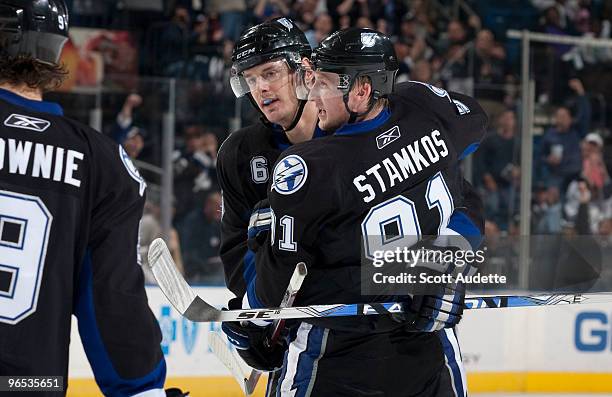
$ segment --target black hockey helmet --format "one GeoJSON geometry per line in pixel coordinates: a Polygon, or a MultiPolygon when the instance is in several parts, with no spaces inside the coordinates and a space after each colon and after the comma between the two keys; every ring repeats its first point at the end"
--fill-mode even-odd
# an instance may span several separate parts
{"type": "MultiPolygon", "coordinates": [[[[301,116],[308,97],[308,91],[304,82],[305,69],[301,67],[302,57],[310,57],[312,49],[304,33],[290,18],[280,17],[262,23],[246,30],[235,44],[232,55],[232,65],[230,83],[235,96],[239,98],[247,95],[255,108],[259,110],[262,115],[262,120],[265,124],[267,121],[250,94],[252,88],[244,77],[243,72],[248,69],[261,64],[272,61],[278,61],[286,64],[294,72],[293,79],[296,96],[300,102],[298,109],[291,124],[287,130],[294,128],[301,116]]],[[[269,73],[273,75],[281,76],[281,73],[269,73]]]]}
{"type": "Polygon", "coordinates": [[[300,66],[302,57],[310,57],[312,50],[303,31],[289,18],[282,17],[273,19],[250,28],[243,33],[236,43],[232,55],[232,66],[230,82],[236,96],[240,98],[251,91],[241,75],[244,70],[276,59],[285,60],[291,69],[296,70],[300,66]]]}
{"type": "Polygon", "coordinates": [[[304,32],[290,19],[285,17],[270,20],[250,28],[245,31],[240,37],[236,43],[232,55],[232,66],[236,73],[240,73],[246,69],[266,62],[273,59],[280,58],[285,58],[291,67],[296,67],[301,61],[301,57],[309,57],[312,50],[304,32]]]}
{"type": "Polygon", "coordinates": [[[348,28],[334,33],[324,40],[320,44],[313,52],[311,59],[315,69],[315,83],[309,92],[310,99],[326,96],[342,96],[345,107],[350,116],[348,122],[352,123],[356,121],[358,117],[365,115],[371,111],[379,98],[384,97],[393,92],[396,73],[399,67],[394,48],[389,38],[377,31],[365,28],[348,28]],[[351,110],[348,104],[349,93],[355,82],[362,76],[368,77],[371,83],[372,91],[367,110],[361,114],[351,110]],[[333,86],[332,89],[320,89],[317,80],[326,81],[325,86],[333,86]]]}
{"type": "Polygon", "coordinates": [[[58,62],[64,45],[68,39],[68,26],[69,20],[67,7],[64,0],[0,0],[0,56],[11,56],[28,55],[41,62],[54,64],[58,62]]]}
{"type": "Polygon", "coordinates": [[[334,33],[324,40],[320,44],[313,52],[312,59],[316,71],[336,73],[341,76],[340,81],[344,84],[338,88],[347,94],[358,76],[368,76],[371,80],[374,100],[393,92],[395,77],[399,66],[394,47],[389,38],[377,31],[365,28],[348,28],[334,33]]]}

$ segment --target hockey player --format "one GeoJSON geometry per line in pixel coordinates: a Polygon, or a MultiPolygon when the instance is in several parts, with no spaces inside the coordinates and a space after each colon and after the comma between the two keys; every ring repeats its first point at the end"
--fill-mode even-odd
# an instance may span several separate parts
{"type": "MultiPolygon", "coordinates": [[[[470,220],[480,216],[462,208],[465,204],[463,185],[457,162],[475,149],[483,135],[487,119],[481,107],[471,98],[414,82],[399,84],[392,94],[397,62],[390,40],[377,32],[366,29],[349,29],[334,34],[322,42],[313,55],[317,74],[309,96],[319,108],[319,126],[333,135],[291,147],[283,153],[274,168],[269,196],[273,223],[268,243],[259,249],[256,260],[257,275],[245,297],[244,305],[273,307],[279,304],[295,264],[303,260],[310,268],[295,305],[363,302],[355,270],[361,262],[361,245],[369,255],[367,239],[381,233],[393,241],[402,230],[400,244],[422,235],[463,235],[474,249],[478,246],[483,224],[470,220]]],[[[301,323],[291,336],[291,342],[283,360],[278,396],[466,396],[465,381],[457,341],[452,328],[460,320],[463,307],[463,292],[457,291],[452,297],[432,295],[406,302],[406,322],[398,323],[386,316],[357,319],[311,320],[301,323]]],[[[252,328],[227,323],[235,344],[255,352],[252,328]]]]}
{"type": "MultiPolygon", "coordinates": [[[[254,253],[247,248],[247,231],[252,213],[256,208],[253,219],[260,215],[265,219],[266,205],[259,202],[267,198],[267,189],[273,165],[282,151],[291,145],[311,139],[315,135],[323,135],[317,128],[317,110],[315,104],[307,101],[307,91],[303,82],[305,70],[301,63],[310,56],[311,48],[304,33],[289,18],[277,18],[246,30],[237,41],[232,56],[231,85],[236,97],[247,96],[261,116],[260,122],[234,132],[228,137],[219,150],[217,163],[218,179],[223,193],[223,209],[220,254],[224,267],[227,287],[238,297],[242,297],[246,290],[246,284],[255,276],[254,253]]],[[[256,233],[258,225],[254,222],[250,233],[256,233]]]]}
{"type": "MultiPolygon", "coordinates": [[[[68,14],[64,0],[0,0],[0,375],[12,377],[33,376],[62,376],[64,384],[52,391],[30,393],[35,396],[65,395],[67,383],[71,315],[75,313],[84,348],[100,389],[106,396],[166,396],[163,387],[166,374],[166,364],[160,347],[161,335],[158,324],[147,303],[142,273],[137,256],[138,227],[145,199],[145,183],[123,149],[103,135],[63,116],[60,105],[42,101],[42,93],[58,87],[66,73],[58,63],[61,51],[68,37],[68,14]]],[[[168,395],[184,396],[178,389],[170,389],[168,395]]]]}

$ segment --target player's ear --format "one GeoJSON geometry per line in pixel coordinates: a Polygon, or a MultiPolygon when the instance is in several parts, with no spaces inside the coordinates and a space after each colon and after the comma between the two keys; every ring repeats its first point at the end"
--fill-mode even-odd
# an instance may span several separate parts
{"type": "Polygon", "coordinates": [[[308,58],[307,57],[303,57],[301,62],[303,67],[308,69],[313,70],[313,65],[312,61],[308,58]]]}
{"type": "Polygon", "coordinates": [[[356,102],[359,109],[358,113],[366,110],[369,102],[370,97],[372,93],[372,87],[369,81],[365,81],[360,78],[356,83],[354,88],[356,102]]]}

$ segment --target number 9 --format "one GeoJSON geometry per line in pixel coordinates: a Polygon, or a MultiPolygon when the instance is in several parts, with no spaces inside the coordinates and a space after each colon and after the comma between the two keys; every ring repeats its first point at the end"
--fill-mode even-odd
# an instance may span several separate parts
{"type": "Polygon", "coordinates": [[[9,283],[0,284],[0,323],[15,324],[36,311],[52,220],[52,216],[40,198],[22,194],[0,190],[0,259],[0,276],[9,283]]]}

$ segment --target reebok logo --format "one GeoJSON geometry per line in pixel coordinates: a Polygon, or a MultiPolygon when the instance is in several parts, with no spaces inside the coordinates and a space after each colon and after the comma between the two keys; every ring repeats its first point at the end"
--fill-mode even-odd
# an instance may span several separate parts
{"type": "Polygon", "coordinates": [[[34,131],[41,132],[45,131],[51,124],[49,121],[28,116],[21,115],[17,114],[11,114],[4,122],[4,126],[15,128],[26,129],[34,131]]]}
{"type": "Polygon", "coordinates": [[[389,130],[384,132],[376,137],[377,147],[379,150],[385,147],[401,137],[399,126],[395,126],[389,130]]]}

